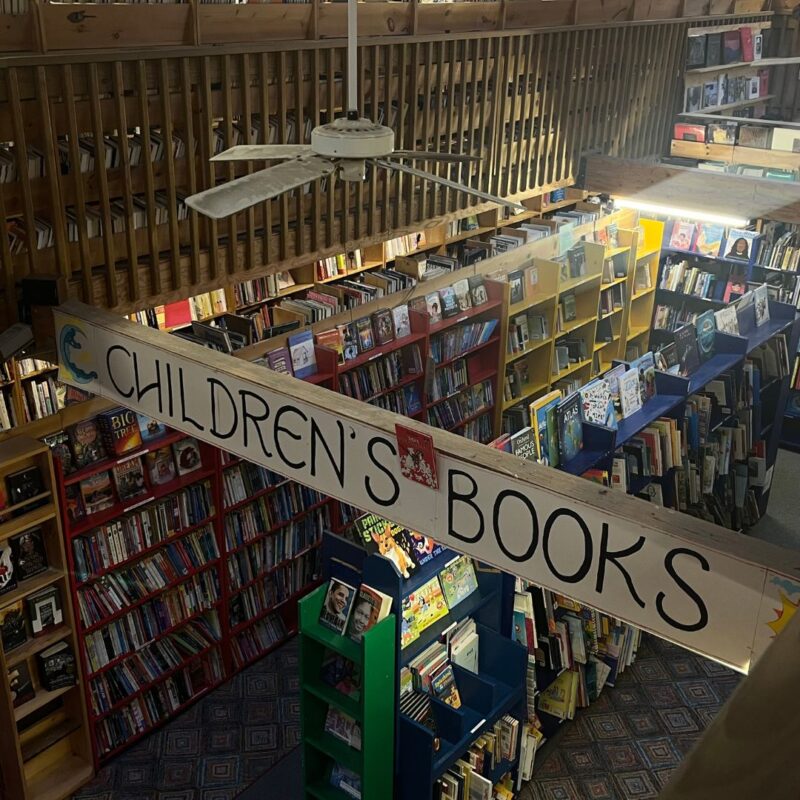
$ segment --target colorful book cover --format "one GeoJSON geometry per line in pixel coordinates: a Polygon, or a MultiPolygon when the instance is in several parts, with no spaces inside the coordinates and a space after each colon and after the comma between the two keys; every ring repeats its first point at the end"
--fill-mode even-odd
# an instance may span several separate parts
{"type": "Polygon", "coordinates": [[[769,310],[769,289],[767,284],[762,284],[754,290],[755,322],[758,327],[769,321],[770,317],[769,310]]]}
{"type": "Polygon", "coordinates": [[[121,501],[126,501],[132,498],[143,494],[147,492],[147,488],[144,477],[144,472],[142,462],[140,457],[135,457],[113,467],[112,469],[118,496],[121,501]]]}
{"type": "Polygon", "coordinates": [[[175,465],[179,476],[184,475],[199,469],[203,466],[198,441],[193,437],[187,437],[172,444],[175,465]]]}
{"type": "Polygon", "coordinates": [[[411,330],[408,305],[404,304],[392,308],[392,315],[395,333],[397,339],[403,338],[411,334],[411,330]]]}
{"type": "Polygon", "coordinates": [[[617,419],[611,395],[611,391],[608,381],[599,377],[580,389],[581,409],[583,421],[615,429],[617,428],[617,419]]]}
{"type": "Polygon", "coordinates": [[[288,344],[291,357],[292,368],[294,376],[301,379],[317,373],[316,357],[313,338],[313,334],[309,329],[296,334],[291,334],[288,338],[288,344]]]}
{"type": "Polygon", "coordinates": [[[678,352],[679,374],[684,377],[688,376],[697,369],[700,364],[696,333],[694,325],[690,323],[676,330],[674,334],[674,339],[678,352]]]}
{"type": "Polygon", "coordinates": [[[369,317],[362,317],[355,321],[355,327],[359,353],[367,352],[375,348],[375,340],[371,321],[369,317]]]}
{"type": "Polygon", "coordinates": [[[143,445],[138,422],[135,412],[129,409],[118,408],[113,410],[99,414],[96,419],[99,425],[107,452],[120,456],[138,449],[143,445]]]}
{"type": "Polygon", "coordinates": [[[649,351],[630,363],[630,369],[636,369],[639,379],[641,399],[642,405],[650,399],[656,394],[655,375],[655,359],[652,351],[649,351]]]}
{"type": "Polygon", "coordinates": [[[558,466],[559,460],[557,430],[555,423],[555,410],[561,399],[561,391],[555,390],[529,404],[530,423],[535,435],[537,450],[537,458],[540,463],[551,466],[558,466]]]}
{"type": "Polygon", "coordinates": [[[359,724],[354,718],[332,706],[329,706],[324,727],[325,732],[339,739],[356,750],[361,750],[361,729],[359,724]]]}
{"type": "Polygon", "coordinates": [[[76,468],[79,469],[106,458],[106,452],[98,426],[94,419],[89,419],[68,427],[67,431],[73,454],[76,468]]]}
{"type": "Polygon", "coordinates": [[[358,357],[359,352],[358,345],[358,335],[356,329],[355,323],[350,323],[337,326],[340,333],[343,350],[343,357],[345,362],[351,361],[358,357]]]}
{"type": "Polygon", "coordinates": [[[401,647],[405,647],[417,638],[426,629],[440,619],[448,614],[448,607],[440,586],[438,576],[434,576],[415,591],[410,593],[402,599],[401,613],[403,624],[401,631],[401,647]]]}
{"type": "Polygon", "coordinates": [[[754,231],[739,229],[731,229],[728,234],[725,246],[725,258],[731,260],[746,262],[750,262],[754,255],[754,245],[759,235],[754,231]]]}
{"type": "Polygon", "coordinates": [[[461,708],[461,701],[452,665],[447,663],[431,677],[431,688],[434,696],[454,708],[461,708]]]}
{"type": "Polygon", "coordinates": [[[359,588],[346,629],[348,637],[357,642],[361,640],[364,633],[390,614],[392,602],[391,597],[363,583],[359,588]]]}
{"type": "Polygon", "coordinates": [[[428,315],[429,315],[431,324],[434,324],[442,320],[442,307],[440,297],[438,292],[430,292],[425,297],[426,306],[428,315]]]}
{"type": "Polygon", "coordinates": [[[435,450],[431,436],[398,424],[395,427],[398,446],[398,454],[402,475],[408,479],[433,489],[438,488],[438,481],[435,450]]]}
{"type": "Polygon", "coordinates": [[[90,515],[114,506],[113,490],[109,471],[105,470],[90,476],[80,482],[81,495],[86,514],[90,515]]]}
{"type": "Polygon", "coordinates": [[[624,372],[619,381],[620,389],[620,396],[623,418],[627,418],[640,409],[642,404],[639,376],[638,372],[634,367],[624,372]]]}
{"type": "Polygon", "coordinates": [[[410,554],[411,544],[407,549],[401,541],[407,531],[401,525],[387,520],[375,514],[370,513],[361,516],[354,521],[353,528],[358,540],[368,552],[382,555],[393,563],[402,577],[407,579],[417,567],[417,563],[410,554]]]}
{"type": "Polygon", "coordinates": [[[742,275],[732,275],[727,281],[725,290],[722,298],[724,303],[730,303],[742,297],[746,291],[746,277],[742,275]]]}
{"type": "Polygon", "coordinates": [[[618,419],[622,418],[622,410],[620,390],[620,379],[627,370],[626,364],[618,364],[606,372],[603,376],[608,384],[611,397],[611,401],[618,419]]]}
{"type": "Polygon", "coordinates": [[[175,479],[177,474],[174,461],[171,447],[166,446],[147,453],[145,459],[151,484],[156,485],[166,484],[175,479]]]}
{"type": "Polygon", "coordinates": [[[453,286],[449,287],[445,287],[440,290],[441,307],[442,317],[447,318],[457,315],[460,311],[458,301],[453,286]]]}
{"type": "Polygon", "coordinates": [[[147,444],[162,437],[167,433],[167,429],[165,425],[157,420],[144,414],[137,413],[136,416],[142,442],[147,444]]]}
{"type": "Polygon", "coordinates": [[[537,437],[532,427],[526,427],[514,433],[510,438],[511,453],[516,456],[528,460],[537,460],[538,456],[537,437]]]}
{"type": "Polygon", "coordinates": [[[474,565],[470,556],[461,555],[449,562],[439,573],[440,584],[449,609],[453,609],[459,603],[474,592],[478,586],[474,565]]]}
{"type": "Polygon", "coordinates": [[[274,371],[292,375],[292,361],[291,356],[287,347],[280,347],[273,351],[269,352],[266,356],[268,368],[274,371]]]}
{"type": "Polygon", "coordinates": [[[321,667],[320,678],[326,684],[348,696],[356,696],[361,689],[361,680],[360,667],[352,661],[333,651],[326,651],[321,667]]]}
{"type": "Polygon", "coordinates": [[[320,613],[319,620],[320,624],[339,634],[344,634],[352,610],[356,595],[356,588],[340,580],[332,578],[329,583],[320,613]]]}
{"type": "Polygon", "coordinates": [[[704,362],[713,357],[715,350],[715,338],[716,328],[715,315],[713,310],[708,310],[697,316],[694,323],[696,331],[697,349],[701,362],[704,362]]]}
{"type": "Polygon", "coordinates": [[[710,223],[700,223],[697,227],[697,233],[694,245],[694,250],[706,256],[717,257],[720,251],[725,232],[724,226],[710,223]]]}
{"type": "Polygon", "coordinates": [[[340,327],[319,332],[315,335],[316,345],[327,348],[333,351],[337,354],[337,362],[340,364],[344,363],[344,349],[341,337],[340,327]]]}
{"type": "Polygon", "coordinates": [[[583,447],[583,436],[581,414],[581,400],[578,392],[574,392],[561,401],[556,408],[556,418],[559,442],[559,455],[560,463],[565,464],[577,455],[583,447]]]}
{"type": "Polygon", "coordinates": [[[395,336],[391,312],[387,309],[381,309],[373,313],[372,318],[373,329],[375,333],[375,338],[378,346],[384,345],[394,340],[395,336]]]}
{"type": "Polygon", "coordinates": [[[444,547],[436,542],[432,539],[420,533],[412,531],[407,531],[407,535],[413,547],[416,560],[418,565],[422,566],[432,560],[443,552],[444,547]]]}
{"type": "Polygon", "coordinates": [[[669,248],[685,251],[691,250],[695,232],[695,224],[690,222],[674,221],[669,243],[669,248]]]}

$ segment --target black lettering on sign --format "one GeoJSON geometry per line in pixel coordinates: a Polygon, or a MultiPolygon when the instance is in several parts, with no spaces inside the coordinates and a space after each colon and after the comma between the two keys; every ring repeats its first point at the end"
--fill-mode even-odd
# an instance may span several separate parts
{"type": "Polygon", "coordinates": [[[199,431],[204,431],[206,427],[196,420],[188,415],[187,410],[186,391],[185,391],[183,367],[179,367],[178,370],[179,397],[181,406],[181,421],[190,423],[199,431]]]}
{"type": "Polygon", "coordinates": [[[595,588],[598,593],[602,593],[604,585],[606,562],[613,564],[622,574],[631,595],[636,603],[642,608],[646,608],[646,603],[641,598],[637,592],[631,576],[624,566],[620,563],[620,559],[630,556],[641,550],[645,542],[645,536],[640,536],[631,546],[618,550],[608,550],[609,528],[608,523],[603,523],[596,584],[595,588]]]}
{"type": "MultiPolygon", "coordinates": [[[[543,536],[543,550],[546,563],[553,574],[560,579],[568,583],[578,583],[587,575],[591,566],[593,554],[592,538],[588,527],[581,517],[573,510],[565,508],[558,508],[548,518],[545,524],[543,536]],[[577,571],[572,575],[561,573],[554,564],[549,551],[550,538],[555,522],[562,517],[566,517],[575,521],[583,536],[583,545],[584,553],[583,560],[577,571]]],[[[567,535],[564,526],[560,526],[559,537],[563,538],[567,535]]]]}
{"type": "Polygon", "coordinates": [[[448,469],[448,534],[465,542],[478,542],[484,534],[485,524],[483,515],[478,505],[472,501],[478,494],[478,485],[471,475],[461,470],[455,469],[448,469]],[[477,531],[472,535],[465,532],[459,532],[454,529],[454,506],[456,502],[462,503],[472,509],[477,517],[476,524],[477,531]],[[471,484],[470,490],[466,493],[456,492],[454,485],[455,477],[461,477],[468,480],[471,484]]]}
{"type": "MultiPolygon", "coordinates": [[[[106,357],[106,366],[109,377],[116,391],[125,398],[131,397],[134,391],[132,382],[129,390],[123,390],[118,383],[111,365],[111,355],[117,351],[126,354],[129,361],[132,355],[128,349],[120,345],[113,345],[107,350],[106,357]]],[[[129,363],[126,370],[129,370],[129,363]]]]}
{"type": "Polygon", "coordinates": [[[508,558],[519,563],[527,561],[534,553],[538,544],[539,534],[538,518],[533,504],[528,497],[518,491],[510,489],[504,489],[497,496],[494,503],[493,516],[493,525],[495,538],[501,550],[508,558]],[[521,555],[514,554],[506,545],[501,536],[500,529],[500,514],[502,505],[506,498],[514,498],[522,503],[525,508],[526,516],[520,519],[519,523],[506,528],[512,533],[518,536],[521,541],[527,540],[529,530],[530,539],[526,549],[521,555]],[[527,525],[530,519],[530,526],[527,525]]]}
{"type": "Polygon", "coordinates": [[[135,386],[136,392],[136,401],[141,402],[143,397],[152,391],[157,391],[159,412],[163,412],[163,408],[162,389],[160,371],[160,360],[154,359],[155,373],[155,379],[150,383],[146,385],[142,386],[142,376],[140,375],[138,354],[134,352],[133,357],[135,386]]]}
{"type": "Polygon", "coordinates": [[[247,449],[249,442],[249,427],[248,423],[252,422],[262,451],[267,458],[273,458],[272,454],[268,449],[264,439],[263,432],[259,423],[267,420],[270,413],[269,405],[260,395],[245,389],[240,389],[239,392],[241,403],[241,410],[243,425],[243,446],[247,449]],[[261,404],[261,414],[257,414],[250,410],[248,403],[248,399],[261,404]]]}
{"type": "Polygon", "coordinates": [[[302,469],[306,467],[306,460],[291,461],[285,452],[281,443],[281,434],[285,434],[295,441],[302,441],[303,438],[301,434],[297,434],[293,429],[282,424],[283,417],[290,414],[296,414],[304,423],[308,423],[308,417],[301,411],[291,406],[283,405],[276,411],[274,430],[275,443],[277,454],[286,465],[294,469],[302,469]]]}
{"type": "Polygon", "coordinates": [[[345,444],[344,425],[340,420],[336,419],[336,424],[338,428],[338,463],[335,458],[331,448],[322,433],[315,420],[311,418],[311,476],[317,476],[317,444],[319,442],[327,455],[328,460],[337,477],[340,487],[344,487],[345,465],[345,444]]]}
{"type": "Polygon", "coordinates": [[[208,432],[216,437],[224,440],[232,437],[236,432],[238,425],[238,411],[233,396],[227,387],[219,380],[213,377],[208,377],[207,380],[211,390],[211,427],[208,432]],[[217,426],[219,421],[218,407],[218,394],[217,389],[221,389],[225,394],[232,419],[229,430],[225,432],[220,431],[217,426]]]}
{"type": "Polygon", "coordinates": [[[397,451],[393,443],[388,439],[378,436],[374,436],[367,442],[367,451],[370,461],[388,478],[391,485],[391,491],[387,497],[379,497],[373,488],[372,481],[369,475],[365,475],[364,485],[369,497],[375,502],[384,507],[392,506],[398,499],[400,492],[400,486],[394,474],[380,459],[375,450],[378,445],[385,447],[391,455],[391,460],[387,463],[393,463],[397,456],[397,451]]]}
{"type": "Polygon", "coordinates": [[[167,379],[168,401],[168,414],[171,418],[174,414],[174,396],[172,380],[172,372],[170,362],[165,363],[167,379]]]}
{"type": "Polygon", "coordinates": [[[680,630],[691,632],[702,630],[708,623],[708,609],[700,596],[676,571],[674,562],[677,556],[684,555],[695,558],[700,564],[703,571],[711,571],[708,562],[701,554],[686,548],[676,548],[666,553],[664,562],[666,571],[675,582],[697,605],[699,617],[695,623],[686,623],[676,620],[667,613],[664,607],[664,600],[667,595],[663,592],[659,592],[656,598],[656,606],[659,614],[667,623],[680,630]]]}

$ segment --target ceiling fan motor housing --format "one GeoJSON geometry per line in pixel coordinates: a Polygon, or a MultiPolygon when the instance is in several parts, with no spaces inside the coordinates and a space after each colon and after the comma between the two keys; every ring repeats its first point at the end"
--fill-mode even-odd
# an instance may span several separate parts
{"type": "Polygon", "coordinates": [[[311,148],[317,154],[328,158],[347,159],[365,159],[389,156],[394,150],[394,133],[392,129],[363,118],[352,120],[345,118],[338,118],[334,122],[317,127],[311,133],[311,148]]]}

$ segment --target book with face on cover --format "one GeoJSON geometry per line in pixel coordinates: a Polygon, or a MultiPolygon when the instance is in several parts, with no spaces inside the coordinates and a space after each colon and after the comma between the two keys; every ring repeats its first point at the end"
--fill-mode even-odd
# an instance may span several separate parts
{"type": "Polygon", "coordinates": [[[347,636],[355,641],[360,641],[364,633],[390,614],[392,602],[391,597],[362,583],[355,599],[347,626],[347,636]]]}
{"type": "Polygon", "coordinates": [[[392,308],[392,314],[396,338],[400,339],[410,335],[411,331],[408,305],[404,304],[392,308]]]}
{"type": "Polygon", "coordinates": [[[344,634],[353,606],[356,595],[356,588],[340,580],[332,578],[329,583],[319,618],[320,624],[339,634],[344,634]]]}

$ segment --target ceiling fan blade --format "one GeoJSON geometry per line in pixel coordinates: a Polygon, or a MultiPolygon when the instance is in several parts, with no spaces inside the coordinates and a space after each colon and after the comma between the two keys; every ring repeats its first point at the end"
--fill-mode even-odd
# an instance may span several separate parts
{"type": "Polygon", "coordinates": [[[386,157],[389,158],[396,158],[412,160],[449,161],[467,163],[476,163],[481,161],[481,157],[464,154],[452,153],[442,153],[425,151],[403,150],[397,150],[386,157]]]}
{"type": "Polygon", "coordinates": [[[246,161],[259,160],[288,159],[300,156],[311,155],[313,151],[309,145],[264,145],[252,144],[234,146],[211,158],[210,161],[246,161]]]}
{"type": "Polygon", "coordinates": [[[241,211],[319,178],[330,175],[337,168],[335,163],[322,158],[313,157],[308,159],[295,160],[279,164],[233,180],[186,198],[186,204],[191,208],[213,219],[220,219],[241,211]]]}
{"type": "Polygon", "coordinates": [[[515,214],[526,212],[526,208],[518,203],[484,192],[414,168],[401,163],[395,163],[375,158],[374,163],[389,170],[397,170],[421,179],[427,180],[460,192],[507,207],[515,214]]]}

